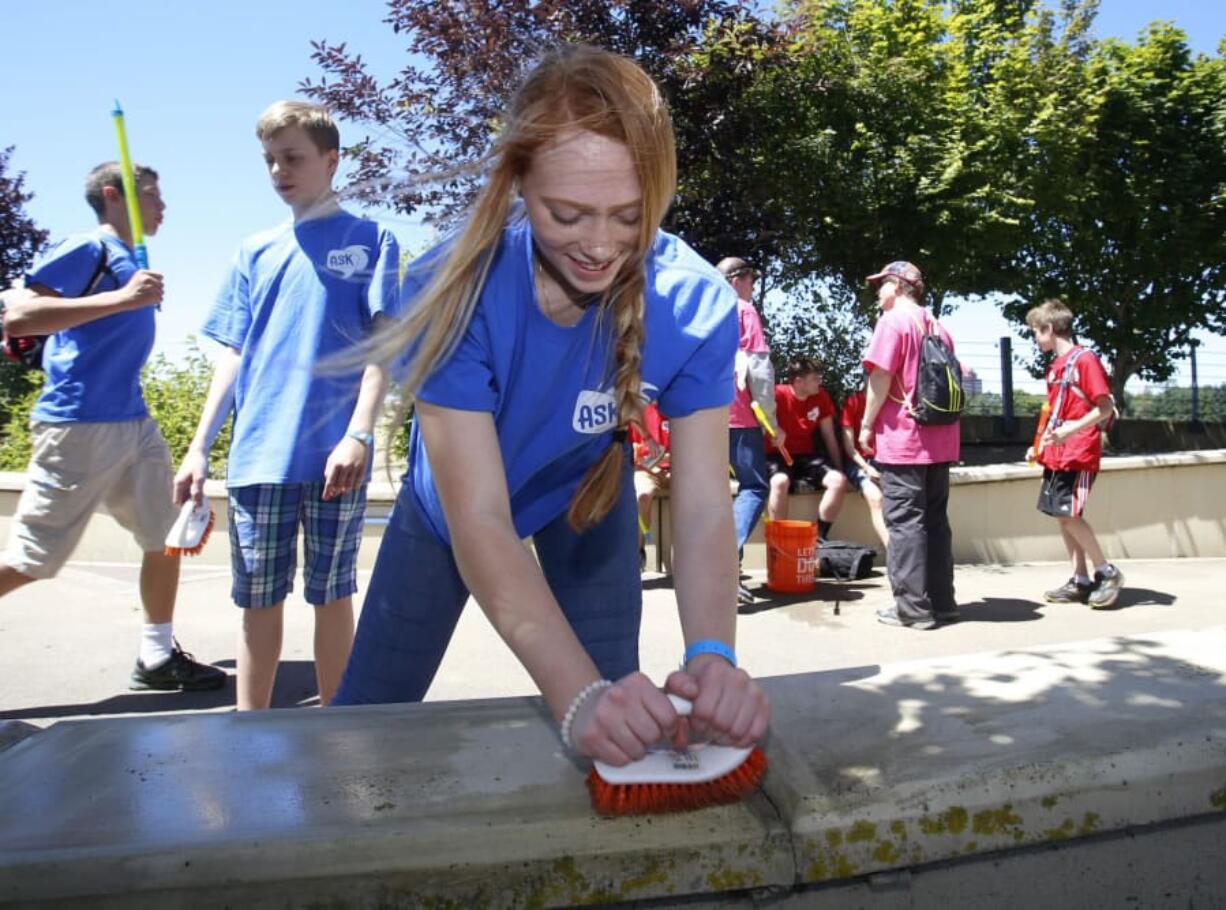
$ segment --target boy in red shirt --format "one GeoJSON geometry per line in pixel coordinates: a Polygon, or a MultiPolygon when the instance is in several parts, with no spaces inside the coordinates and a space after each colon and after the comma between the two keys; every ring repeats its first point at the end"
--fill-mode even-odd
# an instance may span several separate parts
{"type": "Polygon", "coordinates": [[[842,453],[835,436],[834,423],[835,408],[832,400],[821,384],[822,368],[810,358],[799,358],[789,366],[790,383],[775,385],[775,400],[778,424],[794,464],[788,465],[771,439],[766,440],[767,460],[770,477],[770,489],[767,509],[770,520],[787,519],[788,495],[793,482],[802,480],[823,491],[818,513],[821,537],[825,539],[840,510],[849,484],[843,470],[842,453]],[[827,456],[820,455],[816,439],[820,436],[827,456]]]}
{"type": "Polygon", "coordinates": [[[629,434],[634,456],[634,483],[639,515],[639,539],[640,567],[645,570],[646,564],[645,537],[651,523],[650,508],[658,492],[667,491],[670,465],[668,419],[661,414],[657,405],[654,401],[643,409],[641,432],[638,424],[631,424],[629,434]]]}
{"type": "Polygon", "coordinates": [[[1054,351],[1055,359],[1047,371],[1049,418],[1036,450],[1029,454],[1045,467],[1037,508],[1056,518],[1073,565],[1074,576],[1064,585],[1043,594],[1049,603],[1086,603],[1098,610],[1115,605],[1124,580],[1121,571],[1107,560],[1084,513],[1089,494],[1100,467],[1101,451],[1100,423],[1114,411],[1109,382],[1098,356],[1073,342],[1073,314],[1063,302],[1053,299],[1031,309],[1025,317],[1041,351],[1054,351]]]}

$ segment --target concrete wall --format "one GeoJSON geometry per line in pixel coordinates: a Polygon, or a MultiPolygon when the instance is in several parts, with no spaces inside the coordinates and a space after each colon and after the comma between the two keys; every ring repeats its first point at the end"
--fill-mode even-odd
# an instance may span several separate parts
{"type": "Polygon", "coordinates": [[[1221,907],[1226,878],[1226,626],[765,678],[773,712],[763,784],[741,802],[688,814],[605,819],[594,816],[583,781],[586,767],[563,749],[540,698],[523,698],[61,722],[0,753],[0,905],[108,908],[420,908],[541,908],[611,904],[684,908],[727,906],[916,908],[1221,907]]]}
{"type": "MultiPolygon", "coordinates": [[[[1106,458],[1092,492],[1086,517],[1094,527],[1108,555],[1113,558],[1226,557],[1226,449],[1144,456],[1106,458]]],[[[1042,469],[1018,464],[958,467],[952,470],[949,514],[953,528],[955,561],[967,564],[1065,560],[1066,554],[1055,522],[1035,509],[1042,469]]],[[[877,543],[862,496],[851,495],[831,532],[831,538],[877,543]]],[[[764,526],[760,522],[745,551],[746,568],[765,568],[764,526]]],[[[792,497],[789,518],[816,520],[819,497],[813,493],[792,497]]],[[[667,501],[662,501],[656,518],[657,536],[665,550],[671,529],[667,501]]]]}
{"type": "MultiPolygon", "coordinates": [[[[101,510],[92,516],[73,555],[74,560],[88,562],[139,562],[142,554],[131,537],[108,512],[101,510]]],[[[372,482],[368,494],[367,520],[358,562],[361,568],[369,568],[373,565],[386,518],[394,501],[395,487],[387,482],[372,482]]],[[[202,553],[189,559],[205,565],[229,565],[229,553],[226,487],[219,480],[206,483],[206,493],[213,506],[216,520],[212,533],[202,553]]],[[[25,473],[0,472],[0,542],[7,541],[11,522],[26,481],[25,473]]]]}
{"type": "MultiPolygon", "coordinates": [[[[1086,514],[1112,558],[1226,557],[1226,450],[1205,451],[1105,459],[1086,514]]],[[[1054,521],[1035,511],[1040,469],[1017,464],[954,468],[952,475],[950,511],[957,562],[973,564],[1063,560],[1066,555],[1054,521]]],[[[73,559],[94,562],[134,562],[141,558],[137,546],[109,514],[102,512],[92,517],[73,559]]],[[[391,483],[372,482],[360,566],[371,567],[396,490],[391,483]]],[[[226,494],[223,484],[213,481],[205,488],[218,515],[210,543],[196,559],[205,564],[228,565],[226,494]]],[[[831,532],[833,538],[876,543],[862,497],[852,495],[831,532]]],[[[0,539],[7,540],[8,528],[26,479],[24,474],[0,473],[0,539]]],[[[671,525],[667,499],[661,499],[652,523],[654,540],[649,559],[665,568],[671,525]]],[[[745,567],[765,568],[765,549],[761,522],[746,549],[745,567]]],[[[807,494],[793,497],[791,518],[815,519],[818,496],[807,494]]]]}

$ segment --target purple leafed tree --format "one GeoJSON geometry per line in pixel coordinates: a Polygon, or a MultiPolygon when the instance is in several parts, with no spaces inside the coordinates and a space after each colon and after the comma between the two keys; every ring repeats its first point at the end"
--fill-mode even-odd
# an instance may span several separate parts
{"type": "Polygon", "coordinates": [[[33,198],[33,194],[24,190],[24,172],[9,176],[8,170],[13,150],[12,145],[0,152],[0,289],[7,287],[30,266],[36,255],[47,245],[48,231],[37,228],[33,220],[25,211],[25,205],[33,198]]]}
{"type": "MultiPolygon", "coordinates": [[[[381,82],[360,55],[342,44],[314,41],[313,59],[324,75],[302,81],[300,90],[344,119],[367,127],[366,135],[345,150],[355,167],[350,191],[360,199],[447,224],[465,209],[481,180],[481,160],[498,128],[500,115],[523,74],[543,52],[563,42],[586,42],[633,57],[654,77],[671,105],[678,136],[679,171],[684,177],[670,228],[683,232],[699,248],[720,246],[713,234],[741,221],[733,211],[712,212],[706,182],[688,195],[684,175],[709,173],[712,163],[737,161],[736,147],[745,137],[727,116],[751,84],[756,69],[769,64],[773,50],[782,46],[783,30],[757,16],[755,4],[741,0],[505,0],[389,0],[387,24],[404,39],[409,61],[390,82],[381,82]]],[[[736,173],[725,173],[730,196],[737,197],[736,173]]]]}

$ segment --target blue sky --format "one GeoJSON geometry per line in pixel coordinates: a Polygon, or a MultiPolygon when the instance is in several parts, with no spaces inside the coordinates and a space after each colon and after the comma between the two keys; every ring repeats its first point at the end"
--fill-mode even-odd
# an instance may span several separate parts
{"type": "MultiPolygon", "coordinates": [[[[173,356],[201,323],[240,239],[289,216],[268,185],[254,131],[256,117],[271,101],[295,96],[300,80],[319,75],[310,58],[310,40],[344,41],[364,56],[377,76],[387,79],[405,63],[403,43],[384,22],[383,0],[256,0],[185,4],[132,0],[118,6],[75,0],[45,0],[41,4],[12,0],[5,4],[6,48],[0,56],[0,84],[6,87],[0,146],[16,145],[12,169],[26,172],[26,186],[36,194],[28,209],[38,224],[57,237],[89,227],[92,217],[82,198],[83,175],[98,162],[116,156],[110,109],[118,98],[126,111],[129,143],[134,158],[157,168],[168,209],[162,231],[148,242],[152,266],[166,274],[167,298],[160,319],[158,349],[173,356]]],[[[1226,4],[1214,0],[1170,0],[1160,5],[1140,0],[1101,0],[1097,33],[1131,40],[1154,17],[1172,20],[1187,32],[1193,49],[1212,54],[1226,31],[1226,4]]],[[[967,304],[947,319],[969,363],[989,381],[998,371],[994,340],[1013,333],[989,303],[967,304]]],[[[1201,382],[1226,382],[1226,339],[1213,337],[1203,350],[1201,382]]],[[[420,247],[426,235],[421,226],[401,217],[379,212],[404,241],[420,247]]],[[[341,123],[342,141],[356,139],[360,129],[341,123]]]]}

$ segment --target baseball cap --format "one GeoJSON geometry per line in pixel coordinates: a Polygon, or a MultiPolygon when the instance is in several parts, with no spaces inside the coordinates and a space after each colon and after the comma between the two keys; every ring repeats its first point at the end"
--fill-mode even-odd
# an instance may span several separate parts
{"type": "Polygon", "coordinates": [[[870,286],[875,286],[887,278],[894,278],[907,283],[922,292],[924,286],[922,273],[914,264],[904,261],[896,261],[888,264],[878,273],[868,276],[866,280],[870,286]]]}
{"type": "Polygon", "coordinates": [[[720,272],[727,278],[731,279],[747,273],[751,274],[756,278],[759,274],[756,268],[744,259],[737,257],[727,257],[721,260],[717,267],[720,272]]]}

